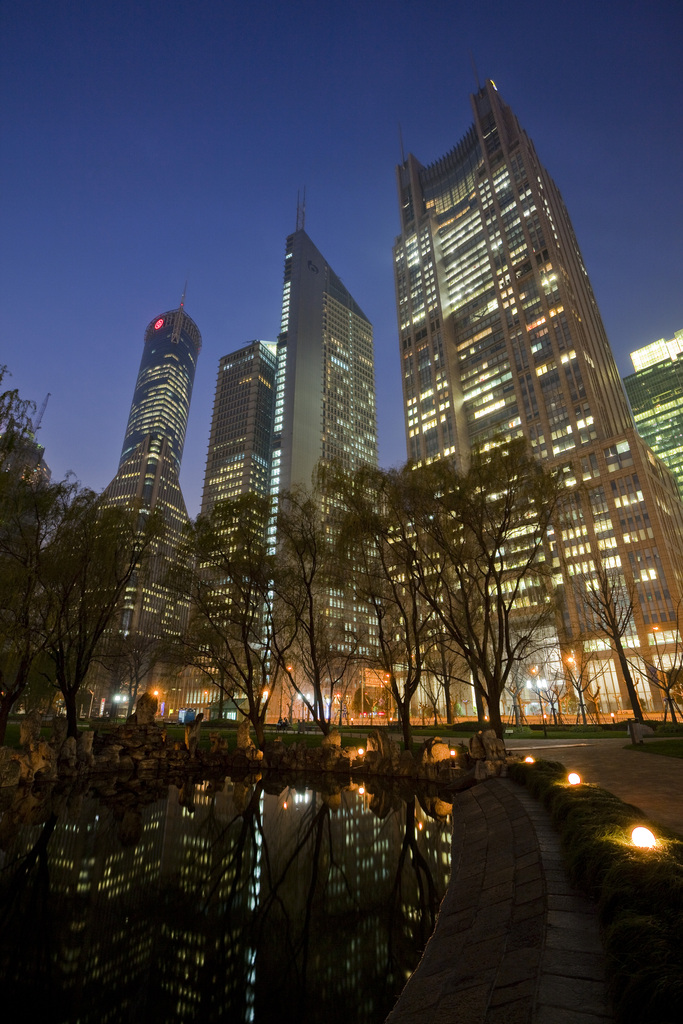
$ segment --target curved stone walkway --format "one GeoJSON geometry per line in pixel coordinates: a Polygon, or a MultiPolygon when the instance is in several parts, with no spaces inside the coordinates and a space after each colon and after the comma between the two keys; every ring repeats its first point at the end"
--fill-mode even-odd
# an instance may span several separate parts
{"type": "Polygon", "coordinates": [[[453,811],[452,878],[440,909],[437,925],[418,966],[387,1019],[387,1024],[513,1024],[605,1024],[612,1021],[604,978],[604,959],[595,910],[585,897],[570,886],[563,869],[558,838],[544,809],[521,787],[508,780],[496,778],[455,796],[453,811]]]}

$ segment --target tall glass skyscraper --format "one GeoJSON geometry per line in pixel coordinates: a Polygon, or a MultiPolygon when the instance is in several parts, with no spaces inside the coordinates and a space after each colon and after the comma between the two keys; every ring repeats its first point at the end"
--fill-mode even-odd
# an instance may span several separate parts
{"type": "Polygon", "coordinates": [[[178,309],[164,313],[150,322],[145,332],[143,353],[132,402],[119,465],[123,464],[148,434],[167,438],[169,454],[179,473],[198,354],[201,348],[201,335],[194,321],[187,315],[182,302],[178,309]]]}
{"type": "Polygon", "coordinates": [[[220,360],[217,378],[201,509],[202,514],[207,514],[217,502],[248,493],[268,496],[270,483],[271,447],[275,401],[276,343],[256,340],[220,360]]]}
{"type": "Polygon", "coordinates": [[[179,481],[179,475],[197,358],[201,347],[201,335],[195,323],[185,312],[182,301],[179,308],[162,314],[151,321],[145,332],[143,353],[125,435],[118,472],[103,494],[109,502],[138,510],[144,515],[156,510],[164,521],[164,535],[154,544],[143,575],[133,579],[125,598],[121,628],[125,633],[132,632],[151,637],[161,637],[180,632],[188,610],[188,601],[169,591],[165,577],[177,558],[177,551],[188,516],[179,481]]]}
{"type": "Polygon", "coordinates": [[[281,330],[277,345],[277,381],[271,489],[273,493],[299,485],[310,487],[319,460],[335,460],[351,471],[362,464],[377,465],[377,439],[372,326],[354,299],[302,228],[287,238],[285,260],[281,330]]]}
{"type": "Polygon", "coordinates": [[[681,495],[683,495],[683,330],[679,330],[670,340],[660,339],[630,354],[635,372],[624,378],[625,387],[633,412],[638,431],[654,451],[675,474],[681,495]]]}
{"type": "MultiPolygon", "coordinates": [[[[535,455],[563,471],[568,486],[587,493],[590,512],[572,528],[556,532],[554,553],[559,587],[576,594],[569,577],[590,578],[597,561],[621,573],[636,597],[626,641],[646,708],[659,698],[647,683],[652,646],[657,636],[671,635],[683,586],[683,512],[672,475],[653,455],[636,432],[571,222],[558,188],[540,162],[533,144],[490,80],[472,97],[473,123],[451,151],[426,167],[410,154],[397,169],[401,232],[393,249],[408,458],[418,465],[448,456],[464,467],[473,446],[485,446],[498,437],[526,436],[535,455]]],[[[565,600],[562,630],[564,646],[578,646],[590,632],[579,601],[565,600]]],[[[622,701],[620,670],[606,653],[599,668],[603,696],[615,711],[622,701]]],[[[596,637],[584,643],[601,646],[596,637]]]]}

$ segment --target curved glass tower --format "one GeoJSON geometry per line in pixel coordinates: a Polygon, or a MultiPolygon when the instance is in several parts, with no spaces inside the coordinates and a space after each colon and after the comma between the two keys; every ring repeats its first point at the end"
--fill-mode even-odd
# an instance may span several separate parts
{"type": "Polygon", "coordinates": [[[179,308],[159,315],[146,327],[143,353],[131,407],[117,474],[103,493],[108,503],[138,510],[144,515],[154,511],[163,518],[164,536],[154,541],[144,571],[136,575],[125,596],[121,625],[122,632],[158,638],[179,633],[187,616],[189,601],[171,592],[166,583],[169,568],[177,562],[179,545],[188,516],[179,482],[179,475],[197,359],[201,346],[201,336],[195,322],[185,313],[182,300],[179,308]]]}
{"type": "Polygon", "coordinates": [[[201,346],[201,335],[195,323],[185,312],[182,303],[178,309],[163,313],[150,322],[144,334],[144,348],[123,444],[119,467],[123,465],[143,440],[148,436],[167,439],[169,456],[179,472],[182,455],[197,359],[201,346]]]}

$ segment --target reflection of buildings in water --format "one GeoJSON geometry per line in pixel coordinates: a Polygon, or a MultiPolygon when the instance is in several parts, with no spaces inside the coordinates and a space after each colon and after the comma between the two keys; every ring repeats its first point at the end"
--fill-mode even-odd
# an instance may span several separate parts
{"type": "MultiPolygon", "coordinates": [[[[278,897],[270,914],[275,925],[267,929],[268,936],[288,936],[289,945],[272,941],[269,948],[260,945],[258,959],[272,971],[272,963],[278,963],[280,988],[286,990],[290,974],[305,975],[307,999],[329,1007],[335,1020],[346,1003],[352,1020],[376,1020],[378,1012],[400,989],[417,962],[415,937],[424,931],[424,942],[433,929],[433,915],[447,886],[450,873],[450,822],[435,822],[418,809],[414,819],[411,811],[412,843],[406,840],[406,807],[400,799],[388,800],[346,790],[327,804],[321,794],[308,790],[291,790],[266,798],[263,840],[269,855],[271,891],[278,897]],[[426,909],[420,895],[432,885],[437,899],[425,931],[422,923],[426,909]],[[414,851],[423,857],[430,884],[417,876],[424,868],[415,865],[414,851]],[[382,818],[372,808],[381,808],[382,818]]],[[[264,901],[270,897],[264,879],[264,901]]]]}
{"type": "MultiPolygon", "coordinates": [[[[218,793],[206,783],[180,792],[171,786],[167,798],[139,809],[111,810],[89,797],[55,824],[47,849],[49,899],[36,872],[0,937],[5,983],[32,992],[37,1005],[41,988],[46,988],[46,1006],[64,1006],[64,1015],[77,1011],[80,1021],[115,1021],[153,1006],[154,1019],[197,1020],[265,1020],[281,1011],[283,992],[291,999],[317,1003],[321,1013],[349,1005],[353,1021],[370,1021],[394,992],[384,988],[387,971],[396,990],[418,958],[413,940],[422,914],[410,849],[406,852],[403,875],[397,880],[397,868],[404,838],[405,806],[379,817],[369,809],[372,798],[342,793],[334,811],[313,791],[270,795],[229,782],[218,793]],[[37,940],[46,946],[36,955],[37,940]]],[[[425,827],[414,834],[441,896],[448,880],[449,826],[431,821],[417,808],[416,817],[425,827]]],[[[17,862],[40,840],[41,826],[22,828],[5,851],[4,866],[17,862]]]]}

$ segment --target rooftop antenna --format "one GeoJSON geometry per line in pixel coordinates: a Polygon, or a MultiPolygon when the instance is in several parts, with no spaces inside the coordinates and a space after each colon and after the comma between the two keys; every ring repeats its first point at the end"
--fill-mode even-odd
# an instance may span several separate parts
{"type": "Polygon", "coordinates": [[[304,185],[303,194],[303,201],[300,203],[300,195],[297,191],[297,213],[296,230],[304,230],[305,226],[306,193],[306,189],[304,185]]]}
{"type": "Polygon", "coordinates": [[[404,146],[403,142],[402,131],[401,123],[399,121],[398,126],[399,139],[401,158],[401,163],[404,164],[405,162],[404,146]]]}
{"type": "Polygon", "coordinates": [[[175,344],[179,344],[183,321],[184,308],[187,286],[187,279],[186,279],[178,310],[174,320],[173,329],[171,337],[171,343],[175,344]]]}
{"type": "Polygon", "coordinates": [[[472,52],[470,50],[469,54],[476,85],[477,91],[481,91],[481,87],[475,62],[472,52]]]}

